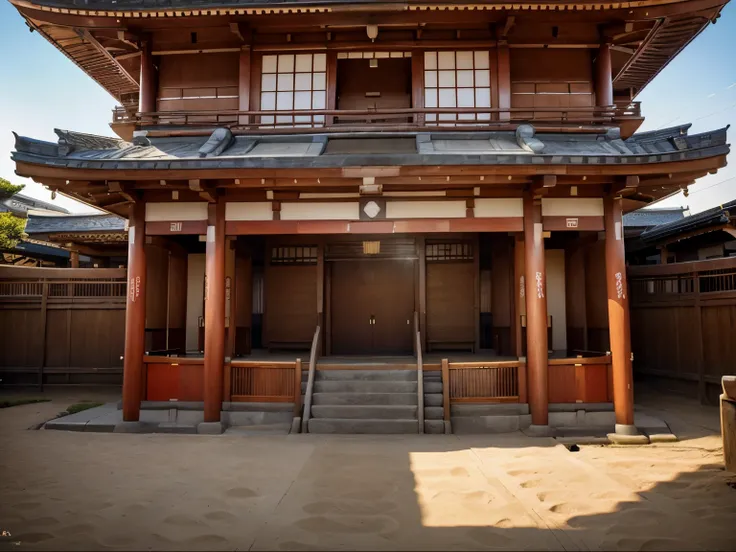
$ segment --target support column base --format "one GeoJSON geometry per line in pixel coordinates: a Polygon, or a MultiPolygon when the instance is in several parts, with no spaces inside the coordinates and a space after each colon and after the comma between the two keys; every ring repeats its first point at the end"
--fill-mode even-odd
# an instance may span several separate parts
{"type": "Polygon", "coordinates": [[[533,437],[550,437],[554,436],[555,432],[554,428],[553,428],[548,425],[536,425],[532,424],[527,428],[521,431],[526,435],[533,437]]]}
{"type": "Polygon", "coordinates": [[[114,426],[113,433],[142,433],[144,430],[144,426],[142,422],[138,421],[120,421],[114,426]]]}
{"type": "Polygon", "coordinates": [[[218,435],[223,433],[225,429],[225,425],[220,421],[216,422],[202,422],[197,425],[197,434],[218,435]]]}
{"type": "Polygon", "coordinates": [[[615,434],[620,435],[626,435],[631,436],[640,435],[640,432],[635,425],[621,424],[616,423],[614,430],[615,434]]]}
{"type": "Polygon", "coordinates": [[[617,445],[645,445],[650,443],[649,437],[638,432],[634,425],[622,425],[616,424],[616,433],[609,433],[607,436],[611,443],[617,445]],[[618,433],[619,427],[626,428],[626,431],[633,431],[628,428],[634,428],[635,433],[618,433]]]}

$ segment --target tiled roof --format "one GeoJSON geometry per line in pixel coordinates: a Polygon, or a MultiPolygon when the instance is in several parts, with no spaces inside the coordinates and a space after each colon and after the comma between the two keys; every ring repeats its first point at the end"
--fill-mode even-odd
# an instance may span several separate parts
{"type": "Polygon", "coordinates": [[[25,230],[26,234],[38,234],[84,232],[113,232],[117,231],[121,232],[125,231],[125,219],[114,215],[89,215],[67,216],[35,216],[29,215],[27,224],[25,230]]]}
{"type": "Polygon", "coordinates": [[[329,154],[328,141],[346,138],[327,134],[300,135],[232,136],[227,129],[217,129],[212,136],[168,137],[138,137],[136,143],[68,131],[58,130],[59,142],[55,143],[16,136],[16,151],[12,153],[14,161],[77,169],[138,169],[143,170],[281,168],[327,168],[347,166],[468,165],[564,165],[635,164],[684,161],[728,154],[727,128],[688,136],[686,126],[637,135],[623,141],[615,128],[604,134],[547,133],[534,135],[534,129],[524,124],[529,133],[511,132],[475,132],[407,133],[383,134],[372,139],[376,147],[373,153],[363,140],[361,151],[352,153],[329,154]],[[385,140],[413,137],[416,142],[415,150],[386,153],[385,140]],[[213,150],[208,146],[216,134],[219,147],[213,150]]]}
{"type": "Polygon", "coordinates": [[[679,234],[707,228],[711,226],[718,227],[729,222],[731,218],[731,212],[734,211],[734,218],[736,218],[736,199],[720,206],[707,210],[680,220],[650,228],[641,234],[642,241],[650,243],[679,234]]]}
{"type": "Polygon", "coordinates": [[[42,209],[62,213],[69,213],[69,211],[56,205],[21,194],[16,194],[7,199],[0,201],[0,212],[11,212],[20,214],[24,214],[31,209],[42,209]]]}
{"type": "Polygon", "coordinates": [[[684,218],[684,208],[661,209],[648,209],[644,208],[624,215],[623,220],[625,227],[642,228],[647,228],[678,221],[684,218]]]}

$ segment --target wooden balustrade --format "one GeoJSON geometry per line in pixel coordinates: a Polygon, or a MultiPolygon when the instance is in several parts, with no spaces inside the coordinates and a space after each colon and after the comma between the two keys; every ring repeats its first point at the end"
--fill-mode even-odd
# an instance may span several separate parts
{"type": "Polygon", "coordinates": [[[292,362],[277,362],[243,361],[238,360],[230,362],[229,369],[230,377],[229,400],[235,402],[294,402],[296,390],[295,379],[295,373],[299,371],[300,360],[292,362]]]}
{"type": "Polygon", "coordinates": [[[465,402],[519,402],[519,381],[518,374],[520,362],[516,361],[506,361],[504,362],[477,362],[449,363],[448,367],[449,377],[449,391],[450,401],[454,403],[465,402]]]}
{"type": "Polygon", "coordinates": [[[193,127],[227,126],[238,133],[312,132],[316,129],[326,132],[337,132],[375,130],[414,131],[426,129],[434,131],[443,130],[473,130],[499,128],[527,122],[539,125],[549,124],[567,126],[576,130],[601,131],[594,125],[641,118],[639,101],[603,107],[467,108],[399,108],[341,110],[337,109],[293,110],[254,110],[250,111],[228,110],[201,110],[142,112],[132,115],[119,108],[114,111],[113,122],[134,122],[139,126],[162,126],[171,125],[193,127]],[[580,125],[593,125],[588,130],[580,125]]]}

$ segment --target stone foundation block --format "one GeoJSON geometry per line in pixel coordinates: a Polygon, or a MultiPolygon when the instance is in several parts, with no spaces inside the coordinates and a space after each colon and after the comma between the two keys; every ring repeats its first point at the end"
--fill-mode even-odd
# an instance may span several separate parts
{"type": "Polygon", "coordinates": [[[214,435],[218,435],[223,433],[225,429],[225,425],[221,422],[202,422],[197,425],[197,434],[214,435]]]}

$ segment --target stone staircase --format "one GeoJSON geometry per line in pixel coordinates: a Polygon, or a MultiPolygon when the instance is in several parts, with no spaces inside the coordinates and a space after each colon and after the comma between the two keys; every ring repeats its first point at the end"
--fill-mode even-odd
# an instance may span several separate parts
{"type": "MultiPolygon", "coordinates": [[[[338,366],[332,366],[328,369],[320,369],[316,371],[311,413],[308,428],[309,433],[370,434],[418,434],[417,374],[415,365],[381,365],[361,364],[359,368],[342,369],[338,366]]],[[[436,404],[437,385],[433,380],[429,393],[433,406],[425,405],[425,431],[435,433],[445,432],[442,417],[441,382],[439,388],[439,413],[436,404]]],[[[306,377],[301,388],[306,391],[306,377]]]]}

